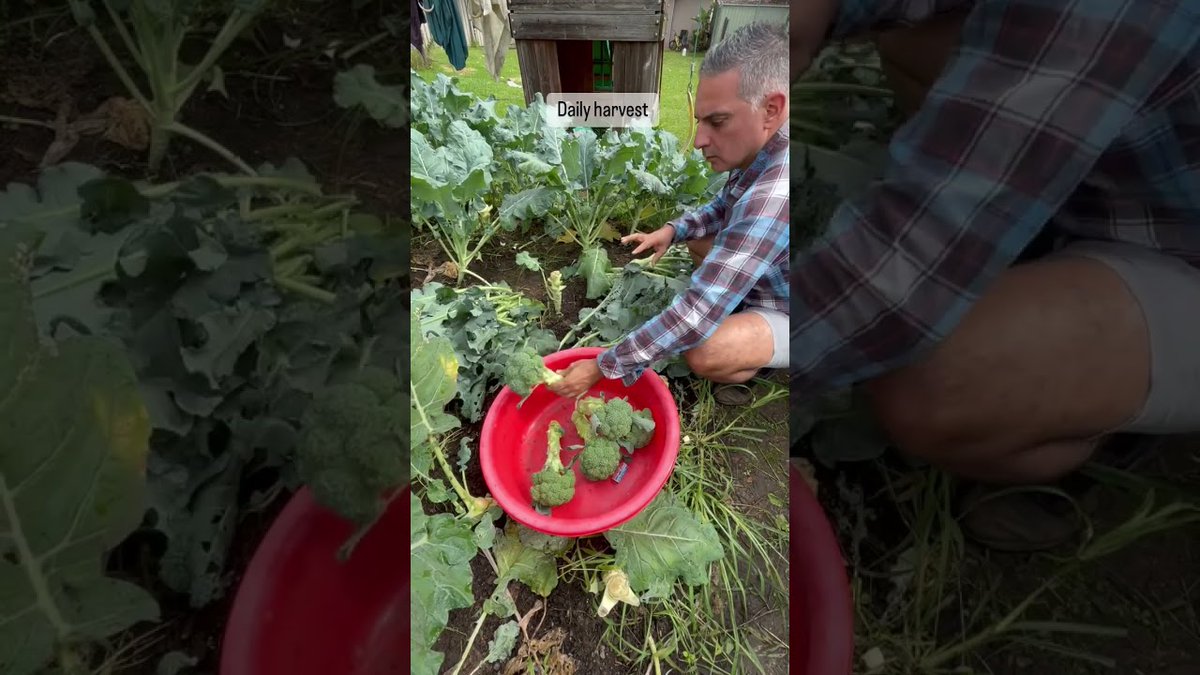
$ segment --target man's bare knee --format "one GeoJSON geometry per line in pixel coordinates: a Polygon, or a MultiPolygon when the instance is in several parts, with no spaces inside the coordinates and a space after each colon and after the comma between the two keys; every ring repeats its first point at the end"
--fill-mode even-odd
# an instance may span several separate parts
{"type": "Polygon", "coordinates": [[[938,407],[932,391],[921,391],[912,377],[900,371],[864,383],[863,387],[867,394],[875,419],[893,444],[903,453],[914,458],[940,465],[954,459],[948,440],[954,436],[953,422],[945,410],[938,407]]]}
{"type": "Polygon", "coordinates": [[[713,349],[707,348],[707,343],[683,353],[685,361],[691,370],[698,376],[707,378],[715,373],[722,367],[718,360],[714,356],[713,349]]]}

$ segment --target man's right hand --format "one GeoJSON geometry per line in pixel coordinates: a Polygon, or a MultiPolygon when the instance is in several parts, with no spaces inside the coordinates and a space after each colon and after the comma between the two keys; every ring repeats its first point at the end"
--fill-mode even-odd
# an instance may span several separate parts
{"type": "Polygon", "coordinates": [[[620,239],[623,244],[634,242],[638,244],[632,252],[634,256],[648,249],[653,249],[652,264],[656,264],[667,251],[674,239],[675,230],[672,225],[668,224],[651,233],[633,233],[620,239]]]}

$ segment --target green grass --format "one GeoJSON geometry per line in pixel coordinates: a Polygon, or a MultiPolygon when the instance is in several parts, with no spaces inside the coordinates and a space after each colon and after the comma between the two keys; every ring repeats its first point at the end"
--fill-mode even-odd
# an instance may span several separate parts
{"type": "MultiPolygon", "coordinates": [[[[430,80],[439,73],[458,78],[459,87],[484,99],[494,97],[499,103],[498,110],[506,110],[508,104],[524,106],[523,88],[508,84],[508,78],[520,86],[521,77],[516,50],[509,50],[501,70],[501,80],[494,81],[486,67],[483,51],[478,48],[469,48],[466,66],[462,71],[455,71],[442,48],[433,44],[427,51],[430,61],[428,67],[421,62],[420,55],[413,49],[412,62],[415,69],[423,79],[430,80]]],[[[665,51],[661,89],[659,126],[671,132],[683,143],[690,140],[693,123],[688,96],[688,82],[691,75],[693,100],[702,54],[690,54],[686,58],[677,52],[665,51]],[[696,74],[690,75],[693,62],[696,74]]]]}

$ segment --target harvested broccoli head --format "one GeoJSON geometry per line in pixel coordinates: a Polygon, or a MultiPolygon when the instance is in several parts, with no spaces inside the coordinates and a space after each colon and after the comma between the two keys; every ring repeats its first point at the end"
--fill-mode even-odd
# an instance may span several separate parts
{"type": "Polygon", "coordinates": [[[622,398],[615,398],[606,402],[603,409],[596,412],[594,416],[596,422],[595,429],[600,435],[613,439],[620,439],[626,437],[630,433],[634,411],[628,401],[622,398]]]}
{"type": "Polygon", "coordinates": [[[313,397],[301,420],[301,436],[296,449],[296,466],[300,478],[310,489],[318,502],[356,524],[363,525],[370,523],[383,511],[387,491],[409,481],[409,450],[404,434],[408,428],[402,425],[402,411],[405,406],[399,379],[395,374],[381,369],[368,367],[355,374],[350,380],[328,386],[313,397]]]}
{"type": "Polygon", "coordinates": [[[615,472],[620,462],[620,449],[617,442],[607,438],[595,437],[587,442],[579,458],[581,470],[586,478],[595,481],[607,479],[615,472]]]}
{"type": "Polygon", "coordinates": [[[551,421],[547,433],[547,456],[543,469],[533,476],[531,494],[534,502],[547,507],[559,506],[569,501],[574,496],[575,473],[564,466],[560,458],[563,430],[557,421],[551,421]]]}
{"type": "Polygon", "coordinates": [[[561,380],[562,376],[546,367],[541,357],[534,351],[527,349],[522,349],[510,358],[505,368],[503,375],[504,384],[522,397],[528,397],[534,388],[539,384],[553,384],[561,380]]]}
{"type": "Polygon", "coordinates": [[[594,435],[591,417],[605,406],[605,399],[598,397],[586,397],[577,401],[572,416],[572,420],[581,439],[586,444],[594,435]]]}

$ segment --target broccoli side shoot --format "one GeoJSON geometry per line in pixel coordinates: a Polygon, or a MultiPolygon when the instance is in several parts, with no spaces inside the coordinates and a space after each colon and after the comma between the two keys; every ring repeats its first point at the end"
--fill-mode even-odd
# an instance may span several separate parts
{"type": "Polygon", "coordinates": [[[572,416],[572,420],[581,439],[585,444],[594,437],[594,433],[591,418],[595,413],[603,408],[606,402],[600,397],[586,397],[577,401],[572,416]]]}
{"type": "Polygon", "coordinates": [[[301,420],[301,437],[297,445],[295,459],[299,477],[310,489],[318,502],[359,526],[369,524],[383,511],[387,492],[409,481],[409,447],[403,440],[408,427],[402,424],[402,412],[406,407],[398,377],[393,373],[369,366],[358,372],[350,380],[328,386],[313,397],[301,420]]]}
{"type": "Polygon", "coordinates": [[[587,442],[579,458],[580,465],[582,472],[587,479],[594,481],[605,480],[614,474],[620,462],[620,448],[617,442],[611,439],[595,437],[587,442]]]}
{"type": "Polygon", "coordinates": [[[570,501],[574,494],[575,473],[564,466],[560,457],[563,429],[557,421],[551,421],[547,433],[547,457],[542,470],[533,475],[531,493],[534,502],[546,507],[558,506],[570,501]]]}
{"type": "Polygon", "coordinates": [[[635,411],[631,419],[632,424],[629,433],[615,440],[622,446],[630,450],[641,449],[647,445],[653,436],[656,426],[652,414],[648,408],[639,411],[635,411]]]}
{"type": "Polygon", "coordinates": [[[510,358],[503,373],[503,383],[523,398],[528,397],[534,388],[540,384],[553,384],[562,380],[562,376],[546,367],[541,357],[534,350],[522,349],[510,358]]]}

